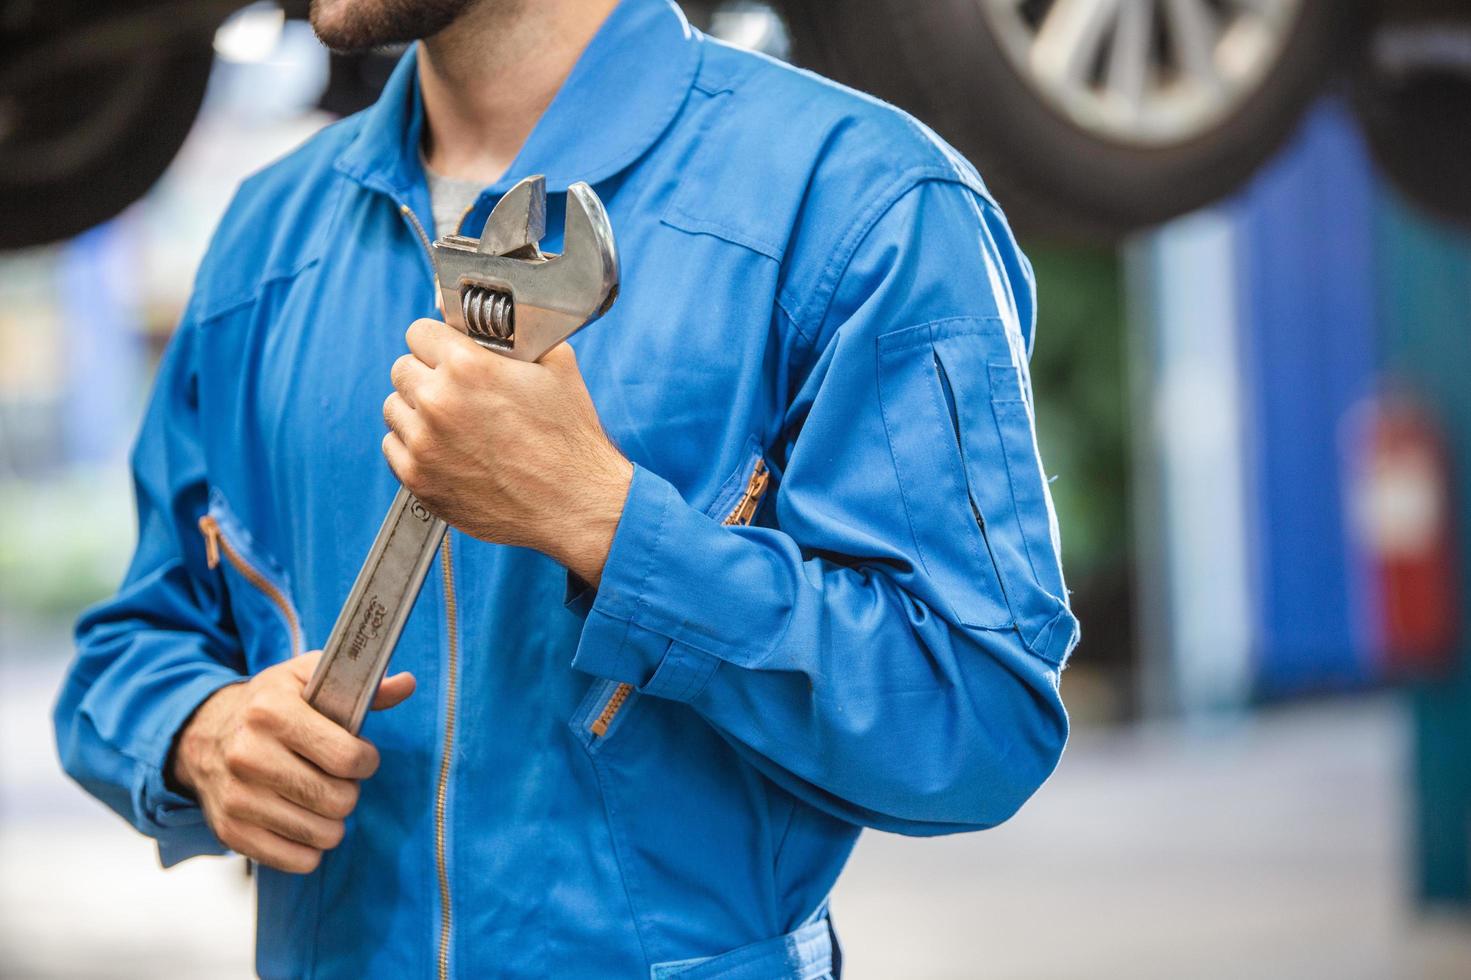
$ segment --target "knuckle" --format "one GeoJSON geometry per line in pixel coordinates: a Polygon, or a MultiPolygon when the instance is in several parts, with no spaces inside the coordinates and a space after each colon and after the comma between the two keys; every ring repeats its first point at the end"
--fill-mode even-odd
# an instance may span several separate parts
{"type": "Polygon", "coordinates": [[[345,823],[341,820],[332,820],[320,835],[321,841],[320,845],[323,850],[329,850],[339,846],[345,837],[345,823]]]}
{"type": "Polygon", "coordinates": [[[263,695],[256,695],[244,707],[242,711],[242,719],[248,728],[260,730],[269,730],[274,726],[277,720],[277,713],[273,700],[263,695]]]}
{"type": "Polygon", "coordinates": [[[377,771],[379,764],[379,753],[370,743],[362,742],[356,748],[353,754],[353,771],[362,774],[363,779],[377,771]]]}
{"type": "Polygon", "coordinates": [[[355,760],[355,755],[352,748],[338,745],[329,749],[324,753],[330,770],[335,776],[344,777],[352,772],[355,760]]]}
{"type": "Polygon", "coordinates": [[[232,818],[243,818],[248,807],[247,800],[248,795],[238,783],[232,781],[221,788],[217,799],[218,805],[223,813],[232,818]]]}
{"type": "Polygon", "coordinates": [[[358,786],[354,783],[347,783],[325,801],[329,811],[326,815],[335,819],[344,819],[352,813],[357,803],[359,791],[358,786]]]}
{"type": "Polygon", "coordinates": [[[437,416],[443,413],[448,407],[447,392],[442,384],[426,384],[417,394],[417,401],[420,411],[430,416],[437,416]]]}
{"type": "Polygon", "coordinates": [[[403,354],[395,360],[390,371],[390,379],[396,389],[402,390],[402,386],[406,383],[414,356],[410,354],[403,354]]]}
{"type": "Polygon", "coordinates": [[[237,739],[230,742],[223,751],[223,760],[227,771],[237,775],[249,771],[252,760],[252,755],[246,743],[237,739]]]}
{"type": "Polygon", "coordinates": [[[475,370],[479,366],[481,359],[475,356],[473,352],[460,347],[455,347],[446,356],[444,363],[450,375],[459,378],[466,378],[472,376],[475,370]]]}
{"type": "Polygon", "coordinates": [[[283,836],[290,840],[296,841],[310,847],[319,847],[322,834],[321,830],[315,823],[302,819],[294,818],[290,820],[283,820],[276,829],[283,836]]]}
{"type": "Polygon", "coordinates": [[[309,874],[313,872],[319,867],[322,856],[321,851],[314,849],[310,849],[305,853],[287,860],[287,870],[299,874],[309,874]]]}
{"type": "Polygon", "coordinates": [[[324,787],[324,780],[320,777],[302,777],[292,779],[287,789],[287,794],[293,799],[312,810],[320,810],[328,799],[328,795],[324,787]]]}
{"type": "Polygon", "coordinates": [[[238,826],[233,819],[223,816],[218,816],[214,822],[213,829],[220,842],[232,850],[240,851],[242,842],[238,826]]]}

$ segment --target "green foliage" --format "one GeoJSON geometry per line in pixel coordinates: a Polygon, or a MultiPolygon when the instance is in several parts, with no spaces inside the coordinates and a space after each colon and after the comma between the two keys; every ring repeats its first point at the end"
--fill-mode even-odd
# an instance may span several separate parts
{"type": "Polygon", "coordinates": [[[14,479],[0,482],[0,610],[23,612],[29,616],[71,618],[85,606],[112,593],[120,580],[132,545],[131,495],[121,467],[116,471],[75,470],[42,481],[14,479]]]}
{"type": "Polygon", "coordinates": [[[1129,453],[1126,419],[1127,397],[1121,262],[1110,251],[1038,247],[1027,249],[1037,274],[1039,317],[1031,366],[1037,410],[1039,442],[1047,472],[1056,477],[1052,490],[1062,532],[1064,561],[1071,580],[1081,579],[1097,569],[1117,566],[1130,549],[1128,497],[1129,453]]]}

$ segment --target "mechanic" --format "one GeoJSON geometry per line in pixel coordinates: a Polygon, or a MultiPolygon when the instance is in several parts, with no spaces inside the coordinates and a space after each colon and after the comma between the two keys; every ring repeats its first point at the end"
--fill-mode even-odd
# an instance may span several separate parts
{"type": "Polygon", "coordinates": [[[257,970],[265,976],[835,977],[838,972],[827,897],[862,827],[927,836],[991,827],[1011,816],[1053,770],[1068,734],[1058,675],[1078,636],[1059,566],[1056,522],[1035,445],[1028,361],[1035,313],[1031,271],[976,171],[918,123],[884,104],[700,35],[667,0],[318,0],[312,22],[327,46],[351,51],[415,39],[374,107],[329,127],[242,185],[214,237],[162,366],[134,453],[140,542],[119,594],[85,613],[54,721],[64,766],[80,783],[157,841],[164,865],[230,850],[259,861],[257,970]],[[566,186],[588,180],[606,203],[622,256],[622,294],[611,312],[534,365],[487,353],[438,319],[426,228],[477,235],[501,193],[535,172],[547,175],[549,250],[557,249],[566,186]],[[398,647],[361,740],[312,711],[301,692],[396,486],[395,475],[453,527],[398,647]]]}

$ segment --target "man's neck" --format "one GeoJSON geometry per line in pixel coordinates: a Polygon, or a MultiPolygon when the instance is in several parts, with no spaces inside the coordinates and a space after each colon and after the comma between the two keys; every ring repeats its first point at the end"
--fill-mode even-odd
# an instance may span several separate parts
{"type": "Polygon", "coordinates": [[[421,42],[418,70],[426,117],[424,152],[430,168],[441,175],[491,184],[502,177],[617,0],[482,0],[442,32],[421,42]]]}

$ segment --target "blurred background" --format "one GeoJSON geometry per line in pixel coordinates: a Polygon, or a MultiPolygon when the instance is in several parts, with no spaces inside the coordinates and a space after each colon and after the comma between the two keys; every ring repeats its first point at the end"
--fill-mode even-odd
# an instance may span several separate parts
{"type": "MultiPolygon", "coordinates": [[[[1471,477],[1471,4],[1460,0],[783,0],[684,4],[692,21],[710,33],[816,70],[911,110],[975,162],[1012,220],[1039,274],[1040,320],[1033,366],[1041,441],[1064,533],[1065,565],[1085,637],[1063,679],[1076,733],[1057,774],[1014,822],[986,834],[922,841],[866,834],[833,902],[849,977],[1471,977],[1471,477]]],[[[0,977],[245,977],[251,970],[253,899],[240,860],[200,859],[162,875],[152,847],[59,774],[48,721],[78,611],[116,586],[134,538],[125,458],[157,358],[186,300],[194,268],[235,184],[333,119],[370,103],[395,56],[329,57],[302,20],[305,4],[0,2],[0,977]]]]}

